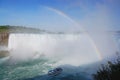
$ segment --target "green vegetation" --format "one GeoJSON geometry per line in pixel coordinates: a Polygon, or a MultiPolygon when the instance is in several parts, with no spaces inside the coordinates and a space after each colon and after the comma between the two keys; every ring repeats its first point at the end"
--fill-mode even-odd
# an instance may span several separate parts
{"type": "Polygon", "coordinates": [[[9,25],[5,25],[3,26],[4,25],[0,26],[0,33],[3,32],[8,32],[9,28],[9,25]]]}
{"type": "Polygon", "coordinates": [[[9,26],[0,26],[0,29],[9,29],[9,26]]]}
{"type": "Polygon", "coordinates": [[[0,33],[38,33],[45,32],[45,30],[41,30],[37,28],[33,28],[21,26],[15,26],[5,25],[1,25],[0,28],[0,33]]]}
{"type": "MultiPolygon", "coordinates": [[[[42,30],[38,28],[33,27],[35,28],[22,26],[18,26],[4,25],[0,25],[0,33],[43,33],[56,34],[64,34],[64,32],[58,32],[52,31],[42,30]]],[[[77,33],[79,33],[78,31],[77,33]]]]}
{"type": "Polygon", "coordinates": [[[94,80],[120,80],[120,57],[119,57],[113,62],[108,61],[106,65],[102,65],[100,69],[95,73],[97,74],[93,74],[93,76],[94,80]]]}

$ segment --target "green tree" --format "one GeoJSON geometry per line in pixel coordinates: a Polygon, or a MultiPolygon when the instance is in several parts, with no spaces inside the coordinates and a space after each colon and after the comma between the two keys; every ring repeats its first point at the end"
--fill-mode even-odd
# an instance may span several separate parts
{"type": "Polygon", "coordinates": [[[97,74],[93,74],[93,79],[96,80],[120,80],[120,57],[118,57],[114,62],[108,61],[106,65],[104,65],[102,64],[101,68],[95,73],[97,74]]]}

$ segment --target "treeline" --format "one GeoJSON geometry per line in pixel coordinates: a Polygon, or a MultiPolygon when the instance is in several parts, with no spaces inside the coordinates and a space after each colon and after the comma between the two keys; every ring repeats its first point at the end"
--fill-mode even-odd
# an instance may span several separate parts
{"type": "Polygon", "coordinates": [[[0,33],[4,32],[8,32],[9,28],[9,26],[7,25],[3,26],[5,25],[1,25],[0,28],[0,33]]]}
{"type": "Polygon", "coordinates": [[[97,74],[93,74],[93,79],[96,80],[120,80],[120,59],[119,54],[117,58],[114,62],[108,61],[106,65],[101,65],[101,68],[95,73],[97,74]]]}
{"type": "Polygon", "coordinates": [[[0,25],[0,33],[5,33],[3,32],[7,33],[5,32],[10,33],[43,33],[56,34],[64,34],[64,32],[58,32],[45,30],[42,30],[38,28],[33,27],[32,29],[32,27],[18,26],[4,25],[0,25]]]}
{"type": "Polygon", "coordinates": [[[1,25],[0,28],[0,33],[7,33],[5,32],[10,33],[38,33],[45,32],[45,30],[41,30],[38,28],[34,28],[21,26],[15,26],[5,25],[1,25]]]}
{"type": "Polygon", "coordinates": [[[1,24],[0,29],[8,29],[10,27],[8,25],[4,25],[6,26],[2,25],[1,24]]]}

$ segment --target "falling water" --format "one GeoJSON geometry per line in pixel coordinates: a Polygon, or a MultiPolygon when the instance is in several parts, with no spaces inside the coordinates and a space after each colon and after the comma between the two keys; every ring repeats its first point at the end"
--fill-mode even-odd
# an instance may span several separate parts
{"type": "Polygon", "coordinates": [[[57,60],[59,61],[57,63],[61,65],[66,64],[75,65],[73,66],[78,66],[82,64],[86,64],[98,61],[100,60],[100,56],[98,56],[98,54],[94,46],[91,42],[89,38],[86,34],[11,34],[9,38],[9,45],[8,45],[11,55],[10,53],[10,58],[12,62],[17,61],[22,61],[26,60],[39,58],[42,55],[46,56],[45,57],[57,60]]]}
{"type": "Polygon", "coordinates": [[[94,70],[93,69],[98,68],[96,67],[92,67],[88,66],[83,69],[81,66],[94,63],[100,61],[101,59],[100,53],[98,53],[98,51],[88,35],[84,33],[70,34],[49,34],[45,33],[47,34],[10,34],[9,39],[8,45],[8,49],[10,54],[11,55],[5,58],[1,59],[0,60],[0,66],[1,66],[0,70],[0,74],[2,74],[2,76],[0,76],[0,79],[7,80],[16,80],[21,79],[30,78],[34,77],[38,79],[42,80],[51,79],[45,76],[46,73],[47,75],[48,70],[52,69],[56,67],[61,66],[64,70],[63,74],[52,80],[54,80],[64,77],[71,77],[68,75],[72,75],[74,78],[74,79],[79,77],[79,79],[86,80],[84,77],[89,76],[91,75],[87,74],[94,70]],[[39,75],[41,77],[35,77],[39,75]],[[87,68],[87,73],[86,71],[87,68]],[[5,76],[8,75],[7,77],[5,76]]]}

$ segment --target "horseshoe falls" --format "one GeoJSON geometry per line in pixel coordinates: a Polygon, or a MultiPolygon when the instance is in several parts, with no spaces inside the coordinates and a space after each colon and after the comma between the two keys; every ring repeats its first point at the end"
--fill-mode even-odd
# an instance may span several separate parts
{"type": "Polygon", "coordinates": [[[65,80],[63,79],[69,80],[73,80],[72,78],[74,78],[74,80],[79,80],[79,79],[84,80],[90,80],[89,76],[90,76],[86,70],[83,70],[82,66],[95,63],[101,60],[101,57],[99,51],[97,50],[95,45],[87,35],[87,34],[44,34],[21,34],[19,33],[15,34],[15,33],[9,35],[8,46],[9,56],[0,59],[0,79],[3,80],[21,80],[28,79],[37,80],[65,80]],[[49,77],[47,74],[48,71],[57,67],[61,67],[63,68],[63,72],[61,75],[54,77],[49,77]]]}
{"type": "Polygon", "coordinates": [[[9,38],[9,43],[8,47],[10,51],[11,61],[17,61],[32,59],[38,58],[42,55],[50,59],[51,58],[58,59],[58,64],[68,64],[72,65],[77,66],[84,64],[89,63],[96,61],[98,61],[100,56],[98,56],[98,54],[93,44],[87,35],[83,34],[82,35],[78,34],[11,34],[9,38]],[[94,55],[96,56],[93,56],[94,55]]]}

